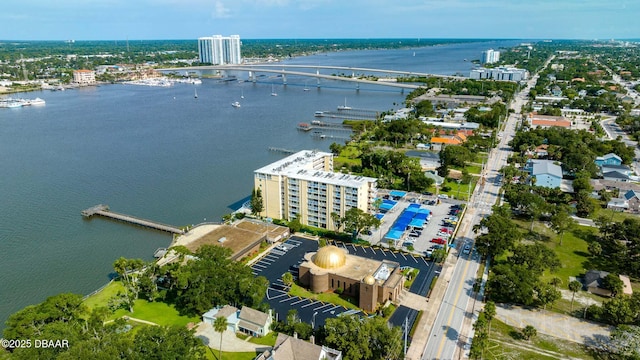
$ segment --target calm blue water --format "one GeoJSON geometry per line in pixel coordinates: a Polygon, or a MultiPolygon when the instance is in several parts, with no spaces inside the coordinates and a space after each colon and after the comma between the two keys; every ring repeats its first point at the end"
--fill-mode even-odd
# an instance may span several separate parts
{"type": "MultiPolygon", "coordinates": [[[[358,92],[353,84],[323,81],[322,88],[304,92],[305,78],[288,77],[288,86],[282,86],[280,79],[266,77],[258,84],[204,80],[202,85],[177,84],[170,88],[112,85],[63,91],[18,94],[17,97],[46,99],[47,106],[0,110],[0,279],[2,286],[0,301],[0,328],[9,315],[27,305],[37,303],[49,296],[62,292],[88,293],[107,282],[114,260],[121,256],[151,259],[153,251],[170,243],[170,235],[103,219],[83,220],[79,211],[99,203],[108,204],[113,210],[178,226],[220,219],[223,214],[231,212],[229,206],[248,195],[253,184],[253,170],[284,156],[266,150],[271,146],[298,150],[312,148],[327,150],[331,140],[316,140],[296,130],[297,123],[311,121],[315,110],[333,110],[347,98],[349,106],[383,111],[399,107],[406,95],[396,89],[363,86],[358,92]],[[229,106],[235,100],[242,101],[239,109],[229,106]],[[273,82],[278,97],[270,96],[273,82]]],[[[287,63],[371,67],[450,74],[469,71],[471,64],[462,59],[476,59],[485,48],[517,44],[511,42],[461,44],[406,50],[364,51],[344,52],[290,59],[287,63]]]]}

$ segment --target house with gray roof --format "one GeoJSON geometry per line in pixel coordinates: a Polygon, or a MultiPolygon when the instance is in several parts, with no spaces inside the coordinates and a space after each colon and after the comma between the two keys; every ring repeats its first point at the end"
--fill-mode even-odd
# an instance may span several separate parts
{"type": "Polygon", "coordinates": [[[621,165],[622,163],[622,159],[617,155],[613,153],[608,153],[607,155],[601,156],[596,157],[594,161],[597,166],[610,165],[621,165]]]}
{"type": "Polygon", "coordinates": [[[212,325],[217,317],[223,317],[227,319],[228,326],[228,330],[235,332],[241,332],[256,337],[260,337],[269,333],[272,322],[271,310],[268,314],[257,310],[255,310],[246,306],[239,310],[232,306],[226,305],[223,307],[219,307],[211,309],[203,315],[203,322],[212,325]]]}
{"type": "Polygon", "coordinates": [[[627,175],[621,172],[617,171],[610,171],[602,174],[604,180],[614,181],[621,182],[629,182],[631,178],[627,175]]]}
{"type": "Polygon", "coordinates": [[[342,355],[341,351],[336,350],[323,346],[318,345],[293,337],[280,333],[272,350],[267,351],[258,356],[255,360],[342,360],[342,355]]]}
{"type": "Polygon", "coordinates": [[[562,168],[553,161],[549,160],[530,160],[527,167],[533,180],[535,178],[535,185],[550,188],[560,188],[562,180],[562,168]]]}

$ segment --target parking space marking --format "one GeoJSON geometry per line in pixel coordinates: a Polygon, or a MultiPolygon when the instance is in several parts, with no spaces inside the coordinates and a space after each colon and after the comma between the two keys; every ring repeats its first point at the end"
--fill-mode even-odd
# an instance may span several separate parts
{"type": "Polygon", "coordinates": [[[281,303],[288,302],[288,301],[293,300],[298,298],[294,297],[291,297],[291,296],[286,299],[279,302],[281,303]]]}
{"type": "Polygon", "coordinates": [[[263,258],[263,259],[260,260],[260,263],[266,263],[266,265],[270,265],[274,262],[272,260],[263,258]]]}
{"type": "Polygon", "coordinates": [[[352,248],[353,248],[354,252],[357,252],[356,248],[354,244],[351,244],[352,248]]]}
{"type": "Polygon", "coordinates": [[[297,246],[301,245],[301,242],[296,240],[290,239],[285,242],[285,243],[293,245],[297,247],[297,246]]]}
{"type": "Polygon", "coordinates": [[[405,260],[407,260],[406,255],[405,257],[404,253],[400,252],[402,253],[400,253],[405,260]]]}
{"type": "Polygon", "coordinates": [[[326,313],[332,311],[336,311],[334,310],[340,308],[340,306],[334,305],[333,307],[323,311],[323,313],[326,313]]]}
{"type": "MultiPolygon", "coordinates": [[[[285,292],[283,292],[280,294],[272,297],[268,297],[269,301],[270,300],[276,299],[280,297],[286,296],[289,295],[285,292]]],[[[271,287],[270,289],[272,289],[271,287]]],[[[279,291],[278,289],[277,291],[279,291]]]]}
{"type": "Polygon", "coordinates": [[[395,257],[393,258],[397,258],[396,253],[395,255],[395,251],[392,251],[391,254],[395,257]]]}
{"type": "Polygon", "coordinates": [[[308,304],[304,304],[306,305],[301,306],[301,308],[304,308],[312,305],[315,304],[319,303],[319,301],[312,301],[308,304]]]}
{"type": "Polygon", "coordinates": [[[320,309],[321,309],[328,306],[330,307],[334,306],[333,304],[329,303],[328,304],[324,304],[321,306],[313,309],[314,312],[319,310],[320,309]]]}
{"type": "Polygon", "coordinates": [[[279,250],[273,249],[271,252],[271,253],[281,256],[285,254],[285,252],[279,250]]]}
{"type": "Polygon", "coordinates": [[[259,274],[254,271],[252,271],[252,273],[255,277],[256,276],[258,275],[259,274]]]}
{"type": "Polygon", "coordinates": [[[279,258],[279,257],[271,255],[272,254],[269,254],[267,255],[263,258],[268,259],[269,259],[273,261],[278,260],[279,258]]]}
{"type": "Polygon", "coordinates": [[[411,256],[412,260],[413,259],[417,264],[418,262],[416,258],[416,256],[411,256]]]}
{"type": "Polygon", "coordinates": [[[263,269],[268,267],[265,265],[260,264],[260,262],[255,264],[252,266],[263,268],[263,269]]]}
{"type": "Polygon", "coordinates": [[[384,254],[382,255],[386,256],[386,253],[384,249],[380,249],[380,251],[384,254]]]}
{"type": "Polygon", "coordinates": [[[305,298],[301,298],[301,299],[297,301],[290,304],[291,305],[295,305],[302,302],[309,300],[310,299],[305,298]]]}
{"type": "Polygon", "coordinates": [[[422,259],[426,265],[429,265],[425,259],[423,257],[422,259]]]}
{"type": "Polygon", "coordinates": [[[375,250],[372,246],[370,249],[372,250],[373,254],[376,254],[375,250]]]}

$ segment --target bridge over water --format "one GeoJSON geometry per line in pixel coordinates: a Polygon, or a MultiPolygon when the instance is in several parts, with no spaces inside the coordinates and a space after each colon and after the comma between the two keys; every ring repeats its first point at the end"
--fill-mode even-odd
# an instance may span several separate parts
{"type": "Polygon", "coordinates": [[[396,70],[335,66],[299,65],[273,64],[252,64],[250,65],[222,65],[159,69],[161,71],[195,71],[202,70],[225,71],[245,71],[249,73],[249,79],[254,82],[257,81],[256,73],[270,73],[280,75],[284,84],[287,84],[287,75],[312,77],[318,79],[317,86],[320,87],[320,79],[354,82],[358,84],[371,84],[406,89],[416,89],[422,86],[414,83],[400,83],[390,80],[381,79],[376,81],[356,77],[356,72],[379,73],[392,75],[400,75],[418,77],[435,77],[462,80],[467,78],[456,76],[452,76],[396,70]],[[319,69],[325,69],[347,71],[351,72],[351,76],[341,76],[321,74],[319,69]],[[301,71],[296,69],[308,69],[315,70],[315,72],[301,71]]]}

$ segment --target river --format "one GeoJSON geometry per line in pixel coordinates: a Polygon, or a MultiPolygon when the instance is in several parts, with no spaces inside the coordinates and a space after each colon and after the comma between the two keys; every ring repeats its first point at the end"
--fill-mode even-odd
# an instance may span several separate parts
{"type": "MultiPolygon", "coordinates": [[[[98,218],[88,220],[81,217],[80,211],[99,203],[108,204],[112,210],[179,226],[217,220],[251,192],[254,170],[284,155],[268,151],[268,147],[327,150],[332,140],[319,140],[296,130],[297,123],[311,121],[316,110],[334,110],[346,100],[351,107],[384,111],[400,107],[406,95],[398,89],[376,86],[361,86],[357,92],[353,83],[323,81],[318,89],[314,81],[290,76],[286,87],[279,78],[263,77],[256,83],[204,79],[201,85],[177,84],[171,87],[151,87],[117,84],[63,91],[16,94],[12,96],[47,100],[45,106],[0,110],[0,279],[2,286],[0,301],[0,330],[11,313],[60,292],[89,293],[109,281],[113,262],[120,256],[150,260],[155,248],[168,246],[172,238],[168,234],[98,218]],[[231,107],[232,101],[241,101],[241,108],[231,107]],[[310,91],[302,91],[310,83],[310,91]],[[279,96],[271,96],[272,88],[279,96]]],[[[516,45],[518,41],[481,42],[411,49],[377,50],[340,52],[288,59],[285,63],[368,67],[447,74],[467,73],[473,64],[463,59],[477,59],[485,48],[516,45]]]]}

